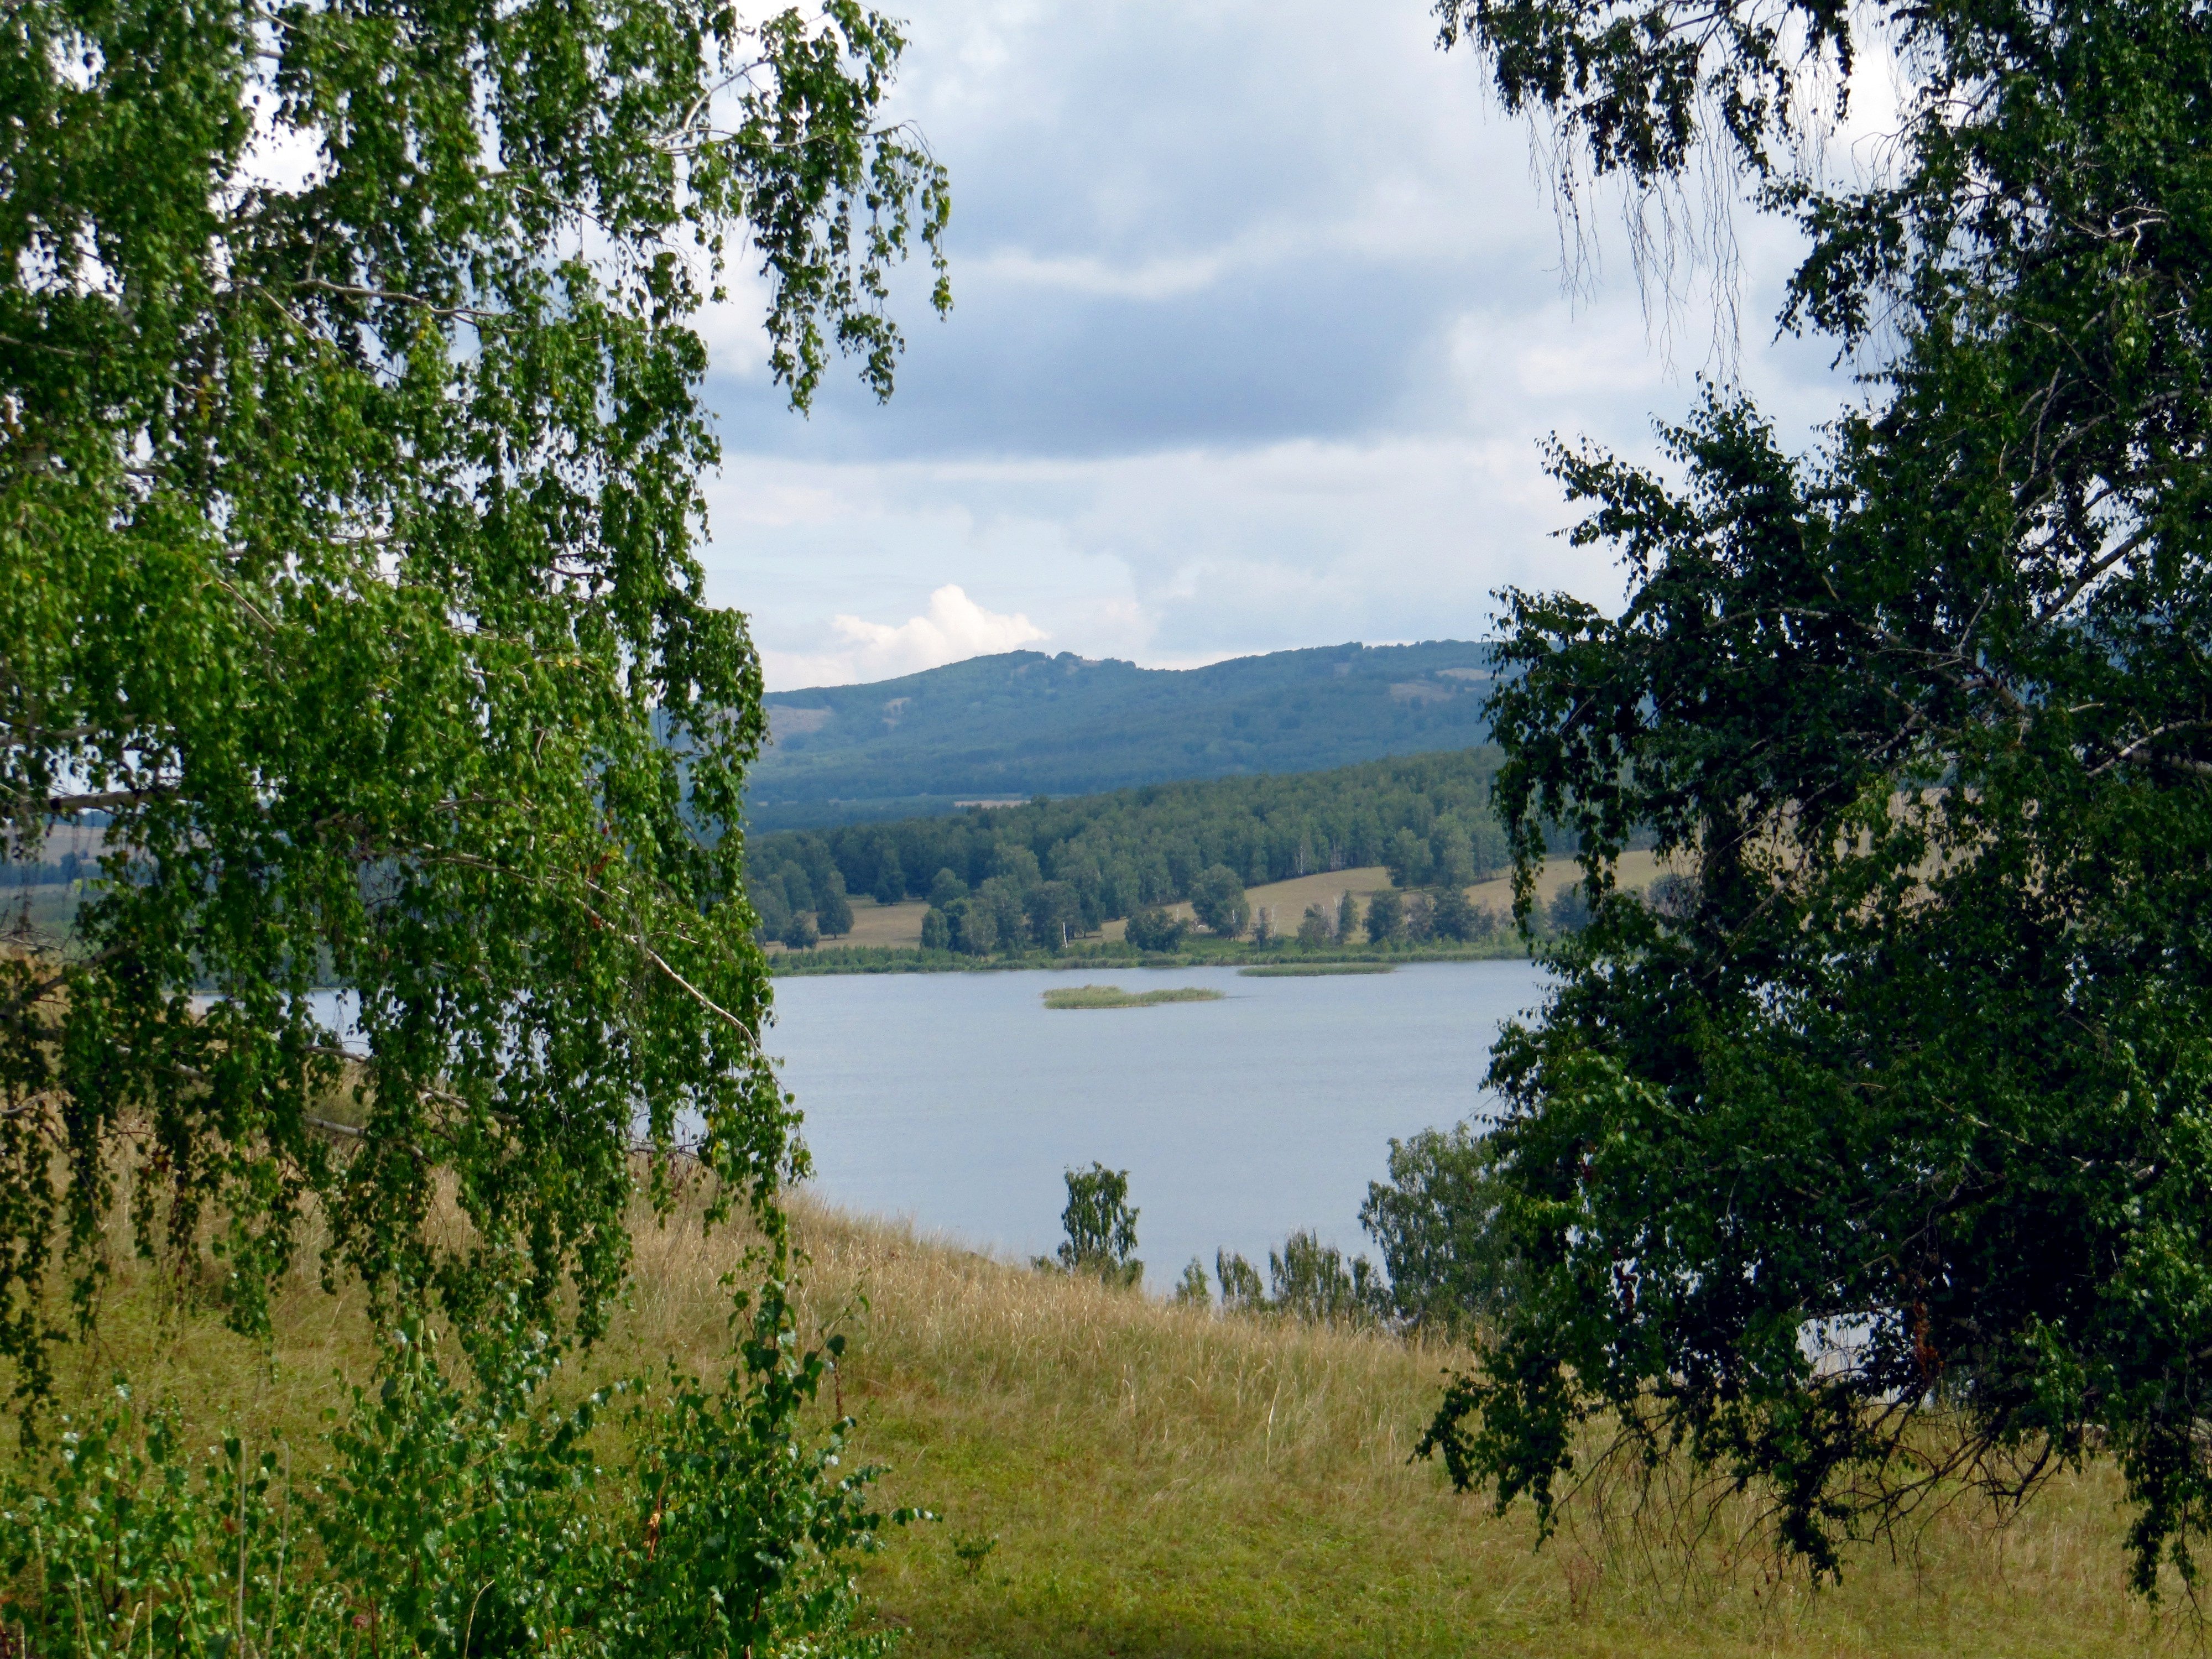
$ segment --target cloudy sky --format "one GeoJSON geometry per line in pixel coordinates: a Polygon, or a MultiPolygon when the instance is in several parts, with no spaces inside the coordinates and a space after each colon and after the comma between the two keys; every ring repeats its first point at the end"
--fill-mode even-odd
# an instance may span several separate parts
{"type": "MultiPolygon", "coordinates": [[[[875,678],[1021,645],[1178,666],[1294,646],[1482,635],[1500,584],[1565,588],[1610,605],[1621,586],[1606,554],[1571,550],[1553,534],[1571,517],[1540,468],[1540,441],[1553,431],[1648,454],[1653,416],[1679,417],[1716,358],[1711,300],[1693,294],[1662,340],[1609,216],[1599,267],[1582,294],[1567,292],[1549,191],[1531,176],[1527,130],[1494,111],[1473,57],[1438,53],[1425,0],[1123,0],[1087,8],[1027,0],[890,0],[913,37],[896,104],[951,170],[953,315],[935,322],[915,292],[903,311],[911,346],[888,407],[842,377],[805,420],[789,413],[765,377],[763,346],[742,314],[716,319],[711,401],[720,417],[726,464],[712,487],[712,596],[750,614],[773,690],[875,678]]],[[[1826,416],[1849,391],[1818,343],[1769,343],[1788,234],[1744,222],[1741,375],[1793,432],[1826,416]]]]}

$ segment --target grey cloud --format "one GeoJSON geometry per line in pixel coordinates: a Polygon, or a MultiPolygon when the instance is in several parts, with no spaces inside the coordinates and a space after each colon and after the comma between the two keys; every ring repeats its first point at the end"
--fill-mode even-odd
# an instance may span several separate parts
{"type": "Polygon", "coordinates": [[[988,7],[924,6],[912,20],[911,111],[954,174],[953,274],[958,308],[945,324],[927,319],[915,283],[902,285],[911,346],[892,405],[880,410],[842,378],[801,423],[757,377],[720,379],[714,392],[732,448],[793,456],[1093,455],[1194,443],[1237,444],[1386,431],[1417,406],[1442,336],[1468,304],[1542,306],[1550,296],[1548,216],[1522,184],[1523,137],[1510,125],[1480,123],[1472,64],[1436,64],[1425,27],[1379,14],[1350,27],[1339,8],[1127,4],[993,25],[988,7]],[[981,35],[1012,57],[990,78],[961,66],[981,35]]]}
{"type": "Polygon", "coordinates": [[[1204,444],[1238,446],[1298,436],[1348,436],[1386,428],[1406,409],[1450,320],[1446,273],[1380,266],[1336,258],[1245,272],[1198,291],[1158,299],[1079,295],[1005,283],[972,283],[951,325],[918,328],[893,401],[881,408],[842,383],[823,397],[811,422],[793,422],[776,399],[755,389],[721,397],[725,443],[752,452],[845,459],[967,455],[1097,455],[1204,444]]]}
{"type": "MultiPolygon", "coordinates": [[[[839,644],[838,616],[902,628],[950,583],[990,612],[1031,617],[1054,647],[1177,663],[1356,636],[1375,641],[1480,633],[1498,585],[1566,587],[1604,605],[1618,600],[1620,578],[1604,550],[1571,550],[1552,534],[1575,516],[1540,470],[1537,441],[1554,429],[1649,457],[1650,421],[1687,408],[1708,318],[1687,313],[1669,372],[1620,258],[1583,304],[1563,299],[1549,200],[1528,179],[1523,131],[1491,113],[1478,65],[1435,52],[1425,4],[1356,9],[1332,0],[1045,7],[1019,0],[933,0],[914,7],[903,104],[954,173],[953,318],[933,322],[910,285],[899,305],[912,346],[887,409],[838,380],[807,422],[787,414],[740,341],[719,356],[711,390],[730,462],[714,489],[713,592],[753,613],[757,636],[785,661],[817,661],[839,644]]],[[[1765,343],[1790,235],[1746,218],[1745,373],[1791,434],[1802,434],[1845,392],[1817,345],[1765,343]]]]}

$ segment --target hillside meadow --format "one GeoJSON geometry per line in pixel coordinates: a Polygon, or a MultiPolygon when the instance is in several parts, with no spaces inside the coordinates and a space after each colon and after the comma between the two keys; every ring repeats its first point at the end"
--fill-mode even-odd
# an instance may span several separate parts
{"type": "MultiPolygon", "coordinates": [[[[2185,1614],[2147,1608],[2123,1589],[2118,1486],[2106,1470],[2063,1480],[2008,1526],[1965,1504],[1934,1516],[1901,1550],[1860,1549],[1841,1587],[1813,1590],[1749,1542],[1686,1564],[1647,1526],[1610,1550],[1586,1522],[1537,1551],[1526,1510],[1496,1516],[1482,1498],[1454,1496],[1436,1467],[1408,1459],[1453,1352],[1376,1334],[1211,1314],[994,1260],[896,1224],[844,1215],[801,1194],[794,1206],[810,1321],[854,1340],[837,1389],[887,1501],[927,1505],[942,1518],[905,1529],[863,1571],[878,1619],[902,1632],[901,1653],[969,1659],[1306,1659],[1334,1655],[2115,1655],[2194,1650],[2202,1633],[2185,1614]]],[[[147,1274],[121,1250],[100,1345],[72,1357],[66,1387],[82,1402],[124,1368],[148,1394],[173,1398],[199,1434],[234,1425],[253,1445],[280,1437],[306,1456],[341,1367],[360,1375],[367,1356],[357,1297],[322,1292],[304,1264],[284,1291],[273,1351],[223,1334],[202,1316],[163,1313],[147,1274]]],[[[636,1282],[609,1340],[570,1370],[569,1389],[674,1355],[709,1371],[720,1363],[728,1308],[716,1279],[741,1261],[742,1237],[701,1234],[694,1193],[665,1227],[640,1214],[636,1282]]]]}

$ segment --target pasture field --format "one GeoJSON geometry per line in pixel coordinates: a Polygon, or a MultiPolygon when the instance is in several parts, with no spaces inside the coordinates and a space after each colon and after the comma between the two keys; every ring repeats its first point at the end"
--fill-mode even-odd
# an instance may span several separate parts
{"type": "MultiPolygon", "coordinates": [[[[1387,869],[1376,866],[1320,873],[1246,889],[1248,901],[1255,915],[1264,907],[1277,933],[1293,933],[1309,905],[1322,903],[1333,921],[1342,894],[1352,892],[1364,914],[1367,899],[1390,886],[1387,869]]],[[[1547,860],[1536,883],[1539,902],[1547,904],[1559,890],[1578,878],[1579,867],[1572,858],[1559,857],[1547,860]]],[[[1624,887],[1646,886],[1662,869],[1652,853],[1638,850],[1625,853],[1620,861],[1618,879],[1624,887]]],[[[1512,899],[1510,874],[1473,884],[1467,890],[1472,901],[1502,915],[1510,915],[1512,899]]],[[[1121,940],[1126,933],[1124,921],[1105,923],[1102,936],[1110,940],[1121,940]]],[[[1191,921],[1194,913],[1188,901],[1166,907],[1170,914],[1191,921]]]]}
{"type": "MultiPolygon", "coordinates": [[[[794,1205],[811,1319],[854,1340],[839,1381],[844,1407],[859,1419],[858,1461],[884,1465],[884,1500],[927,1505],[942,1518],[906,1528],[863,1568],[863,1583],[909,1659],[1320,1659],[1390,1656],[2095,1656],[2199,1651],[2204,1636],[2176,1593],[2159,1612],[2124,1590],[2118,1484],[2104,1468],[2063,1478],[2006,1526],[1966,1502],[1935,1512],[1904,1547],[1856,1550],[1841,1587],[1814,1589],[1753,1545],[1708,1551],[1692,1571],[1646,1526],[1610,1549],[1585,1521],[1537,1551],[1528,1513],[1453,1494],[1436,1467],[1408,1458],[1455,1352],[1372,1334],[1208,1313],[1006,1263],[894,1225],[840,1214],[800,1194],[794,1205]]],[[[307,1252],[281,1304],[271,1349],[223,1334],[207,1316],[164,1313],[149,1278],[119,1241],[101,1348],[64,1366],[68,1388],[82,1398],[126,1368],[146,1396],[173,1397],[197,1432],[234,1425],[257,1445],[278,1434],[306,1455],[341,1364],[359,1376],[366,1355],[358,1296],[322,1292],[307,1252]]],[[[665,1228],[640,1217],[635,1291],[606,1342],[567,1370],[571,1389],[675,1355],[718,1372],[729,1310],[716,1279],[741,1263],[743,1236],[701,1233],[694,1194],[665,1228]]]]}
{"type": "MultiPolygon", "coordinates": [[[[927,907],[926,900],[910,899],[891,906],[884,906],[865,894],[848,896],[854,919],[852,933],[828,942],[838,945],[890,946],[918,949],[921,944],[922,923],[927,907]]],[[[787,947],[773,940],[764,947],[771,956],[782,954],[787,947]]]]}

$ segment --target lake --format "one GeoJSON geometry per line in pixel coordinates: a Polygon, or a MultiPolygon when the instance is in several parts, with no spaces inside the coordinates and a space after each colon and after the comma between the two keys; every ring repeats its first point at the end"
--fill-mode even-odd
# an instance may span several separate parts
{"type": "Polygon", "coordinates": [[[1229,969],[812,976],[778,980],[770,1048],[802,1109],[819,1194],[852,1210],[902,1217],[977,1248],[1023,1257],[1048,1253],[1060,1241],[1065,1169],[1097,1161],[1128,1172],[1147,1286],[1164,1292],[1194,1255],[1212,1269],[1217,1249],[1240,1250],[1266,1275],[1266,1251],[1303,1226],[1350,1253],[1374,1249],[1357,1224],[1368,1182],[1385,1175],[1389,1139],[1489,1115],[1496,1103],[1480,1085],[1500,1024],[1541,1000],[1546,975],[1525,960],[1407,965],[1389,975],[1247,979],[1229,969]],[[1121,1010],[1046,1011],[1042,992],[1090,980],[1134,990],[1191,984],[1222,990],[1224,1000],[1121,1010]]]}

